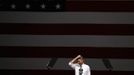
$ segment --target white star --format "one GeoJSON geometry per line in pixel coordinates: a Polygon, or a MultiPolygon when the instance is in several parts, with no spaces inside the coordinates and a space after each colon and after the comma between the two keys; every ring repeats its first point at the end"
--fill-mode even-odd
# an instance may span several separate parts
{"type": "Polygon", "coordinates": [[[46,7],[44,3],[43,5],[42,3],[41,8],[45,8],[46,7]]]}
{"type": "Polygon", "coordinates": [[[57,4],[56,7],[56,9],[60,9],[60,4],[57,4]]]}
{"type": "Polygon", "coordinates": [[[26,4],[26,8],[29,9],[30,7],[30,5],[28,4],[26,4]]]}
{"type": "Polygon", "coordinates": [[[11,4],[11,8],[14,9],[16,8],[16,5],[15,4],[11,4]]]}

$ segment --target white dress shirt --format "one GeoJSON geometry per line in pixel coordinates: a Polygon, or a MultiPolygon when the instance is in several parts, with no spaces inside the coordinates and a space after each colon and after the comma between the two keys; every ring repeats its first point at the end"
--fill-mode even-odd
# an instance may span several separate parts
{"type": "MultiPolygon", "coordinates": [[[[83,70],[82,75],[91,75],[90,67],[88,65],[84,64],[81,65],[81,66],[83,70]]],[[[80,65],[78,64],[69,63],[69,67],[70,65],[75,71],[75,75],[79,75],[79,73],[80,65]]]]}

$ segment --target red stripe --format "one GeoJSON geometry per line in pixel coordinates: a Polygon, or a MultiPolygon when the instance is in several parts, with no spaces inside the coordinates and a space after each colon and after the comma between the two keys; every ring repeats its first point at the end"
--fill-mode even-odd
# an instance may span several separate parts
{"type": "MultiPolygon", "coordinates": [[[[2,74],[9,75],[74,75],[74,71],[72,70],[0,70],[1,75],[2,74]]],[[[92,70],[91,75],[133,75],[134,73],[134,71],[93,71],[92,70]]]]}
{"type": "Polygon", "coordinates": [[[113,11],[111,12],[133,12],[134,10],[134,1],[90,1],[86,0],[88,1],[67,1],[65,9],[67,10],[65,11],[98,11],[109,12],[113,11]]]}
{"type": "Polygon", "coordinates": [[[28,57],[33,58],[31,57],[44,58],[57,57],[70,58],[74,57],[79,54],[81,54],[85,57],[92,58],[119,58],[134,59],[134,48],[115,48],[99,47],[20,47],[4,46],[0,46],[0,57],[28,57]]]}
{"type": "Polygon", "coordinates": [[[132,24],[26,24],[22,23],[24,24],[18,23],[20,24],[14,23],[1,23],[0,30],[0,34],[29,34],[44,35],[134,35],[134,25],[132,24]]]}

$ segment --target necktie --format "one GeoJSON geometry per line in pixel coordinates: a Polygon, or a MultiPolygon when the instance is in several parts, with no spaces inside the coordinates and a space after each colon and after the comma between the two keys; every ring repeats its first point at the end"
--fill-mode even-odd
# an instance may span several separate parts
{"type": "Polygon", "coordinates": [[[82,66],[80,64],[79,75],[82,75],[83,71],[82,66]]]}

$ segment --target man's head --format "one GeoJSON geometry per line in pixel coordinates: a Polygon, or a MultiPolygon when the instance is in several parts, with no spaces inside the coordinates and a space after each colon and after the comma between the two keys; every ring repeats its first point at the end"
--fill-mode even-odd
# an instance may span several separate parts
{"type": "Polygon", "coordinates": [[[83,65],[84,61],[83,57],[81,57],[77,59],[77,63],[81,65],[82,63],[83,65]]]}

